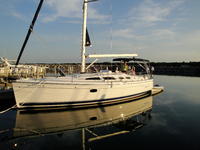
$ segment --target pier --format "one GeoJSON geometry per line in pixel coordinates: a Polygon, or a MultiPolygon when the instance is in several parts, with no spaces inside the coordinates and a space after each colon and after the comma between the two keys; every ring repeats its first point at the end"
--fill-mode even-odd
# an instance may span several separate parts
{"type": "Polygon", "coordinates": [[[8,59],[1,57],[0,60],[1,60],[0,67],[0,88],[7,88],[12,87],[11,82],[14,80],[22,78],[40,78],[45,76],[46,74],[46,67],[38,65],[26,65],[28,64],[13,65],[8,59]]]}

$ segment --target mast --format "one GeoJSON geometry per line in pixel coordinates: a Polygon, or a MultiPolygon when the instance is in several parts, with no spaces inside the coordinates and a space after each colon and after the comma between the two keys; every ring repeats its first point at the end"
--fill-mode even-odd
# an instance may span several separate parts
{"type": "Polygon", "coordinates": [[[81,72],[84,73],[85,71],[86,55],[86,36],[87,20],[87,14],[88,0],[84,0],[83,5],[83,18],[82,33],[82,38],[81,53],[81,72]]]}

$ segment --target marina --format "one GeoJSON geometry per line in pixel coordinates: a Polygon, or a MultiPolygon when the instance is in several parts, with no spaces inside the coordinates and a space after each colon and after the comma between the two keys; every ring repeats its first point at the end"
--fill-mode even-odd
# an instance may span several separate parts
{"type": "MultiPolygon", "coordinates": [[[[3,79],[12,79],[17,78],[15,79],[20,78],[26,78],[30,77],[33,78],[37,78],[44,77],[46,73],[46,67],[42,67],[37,65],[14,65],[10,63],[8,59],[1,57],[0,60],[1,58],[0,69],[0,78],[3,82],[3,79]]],[[[16,61],[11,61],[14,62],[16,61]]]]}
{"type": "Polygon", "coordinates": [[[104,149],[112,147],[118,149],[127,148],[131,146],[143,149],[151,148],[160,149],[164,146],[167,148],[176,148],[197,150],[200,146],[198,140],[200,133],[199,129],[200,121],[198,116],[199,112],[199,93],[198,89],[199,85],[199,78],[168,76],[154,76],[155,83],[160,83],[165,87],[165,91],[155,96],[141,99],[142,100],[128,102],[115,105],[83,109],[67,110],[63,109],[42,111],[20,110],[12,110],[0,115],[0,142],[1,148],[6,149],[13,147],[27,150],[31,148],[34,149],[40,149],[44,148],[49,149],[53,149],[57,148],[62,149],[104,149]],[[46,145],[46,141],[51,144],[46,145]],[[146,111],[146,113],[139,114],[141,113],[146,111]]]}
{"type": "Polygon", "coordinates": [[[44,67],[36,65],[14,65],[10,63],[16,61],[10,61],[6,58],[1,57],[0,60],[0,89],[7,89],[12,88],[12,81],[14,81],[21,78],[44,78],[42,77],[46,76],[46,67],[44,67]]]}
{"type": "Polygon", "coordinates": [[[34,0],[29,1],[3,1],[0,5],[0,17],[1,21],[0,38],[0,150],[64,150],[68,149],[73,150],[135,149],[144,150],[150,149],[159,150],[166,149],[199,150],[200,127],[200,91],[200,78],[199,43],[200,31],[198,27],[200,23],[198,19],[199,4],[196,0],[187,1],[171,0],[167,1],[147,0],[134,1],[130,0],[123,1],[107,0],[34,0]]]}

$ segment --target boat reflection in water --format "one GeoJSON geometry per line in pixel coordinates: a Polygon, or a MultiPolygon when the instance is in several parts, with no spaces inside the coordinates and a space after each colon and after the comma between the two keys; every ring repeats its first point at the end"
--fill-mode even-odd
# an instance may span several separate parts
{"type": "Polygon", "coordinates": [[[90,108],[86,109],[66,110],[61,109],[59,110],[45,110],[39,111],[27,110],[16,110],[15,126],[14,127],[12,136],[8,139],[12,140],[21,139],[26,140],[26,138],[43,136],[51,134],[59,134],[63,133],[67,134],[67,131],[78,131],[82,135],[78,137],[82,140],[82,148],[85,149],[85,144],[94,141],[109,137],[127,133],[133,131],[142,126],[149,120],[150,114],[152,107],[152,96],[141,99],[126,103],[122,103],[120,104],[102,107],[90,108]],[[99,130],[103,130],[102,127],[109,127],[116,128],[108,133],[98,132],[98,134],[94,133],[93,131],[94,127],[96,132],[99,128],[99,130]],[[86,138],[85,134],[91,134],[86,138]]]}

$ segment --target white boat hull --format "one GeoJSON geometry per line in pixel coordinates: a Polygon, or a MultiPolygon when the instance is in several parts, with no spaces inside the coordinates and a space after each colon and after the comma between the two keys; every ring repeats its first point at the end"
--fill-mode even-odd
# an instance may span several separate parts
{"type": "Polygon", "coordinates": [[[60,84],[56,83],[39,83],[19,82],[13,83],[14,92],[17,106],[18,108],[33,107],[51,107],[66,106],[70,107],[77,106],[87,106],[94,105],[98,106],[106,104],[118,103],[118,102],[136,99],[149,95],[153,87],[153,82],[152,78],[147,80],[124,82],[99,82],[93,83],[95,82],[87,83],[89,82],[83,83],[64,83],[60,84]]]}

